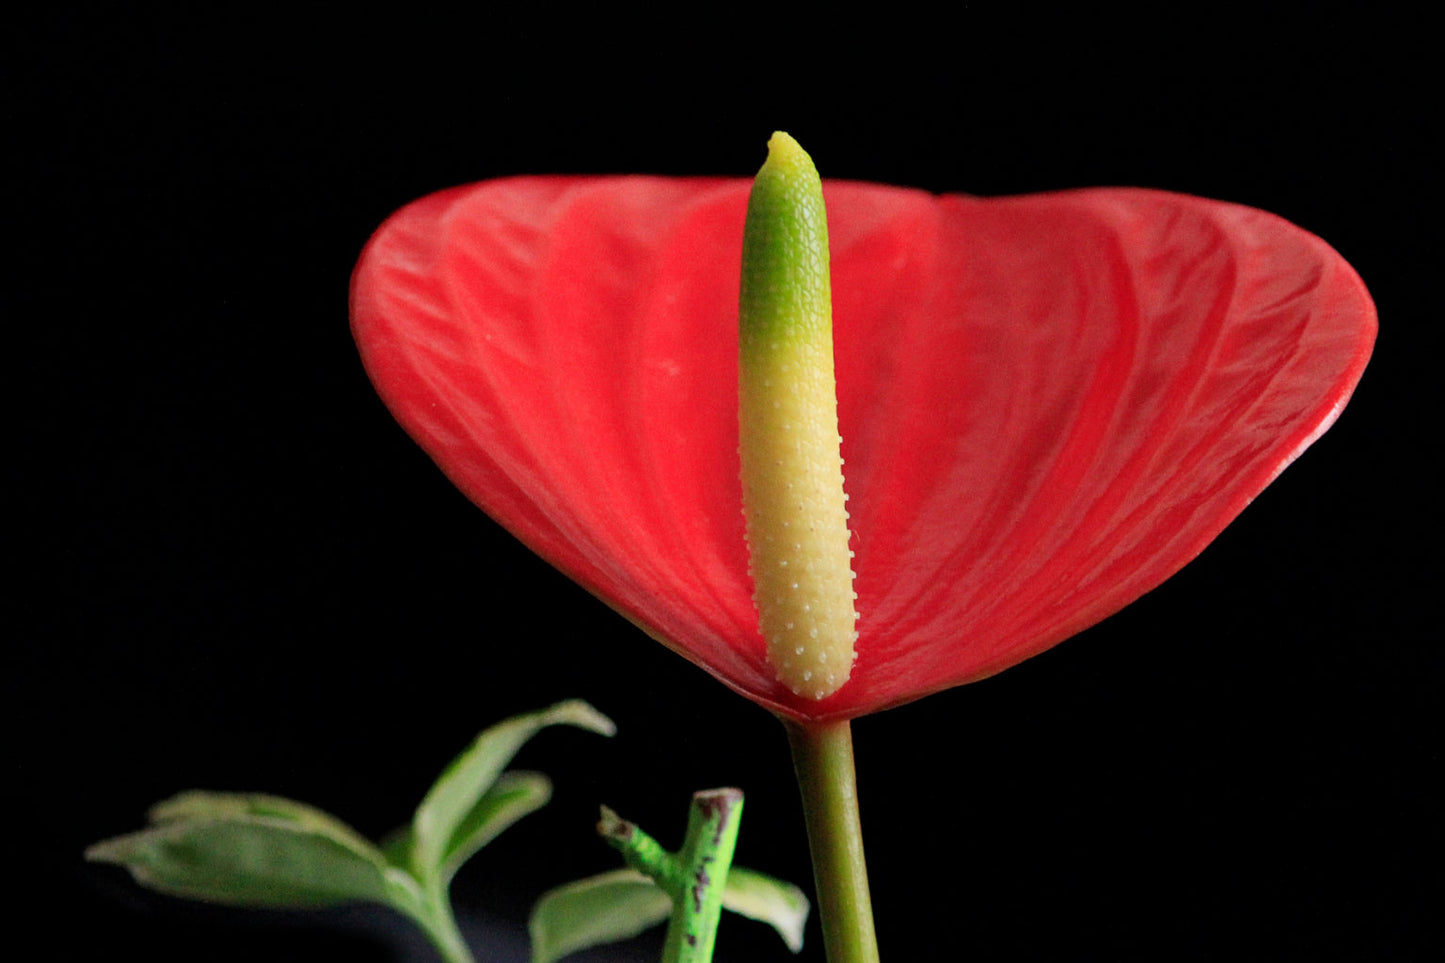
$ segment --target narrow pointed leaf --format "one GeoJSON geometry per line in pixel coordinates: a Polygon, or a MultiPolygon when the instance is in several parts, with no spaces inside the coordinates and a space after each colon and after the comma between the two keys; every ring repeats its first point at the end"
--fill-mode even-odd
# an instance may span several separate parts
{"type": "Polygon", "coordinates": [[[413,914],[416,908],[415,888],[388,866],[378,850],[334,817],[301,803],[270,796],[190,792],[154,807],[151,828],[96,844],[87,850],[87,859],[124,865],[142,885],[173,895],[223,904],[264,907],[318,907],[353,901],[381,902],[413,914]]]}
{"type": "Polygon", "coordinates": [[[531,946],[531,963],[550,963],[572,953],[596,946],[631,938],[666,920],[671,912],[671,902],[667,894],[641,873],[628,869],[603,874],[562,886],[547,892],[535,904],[529,923],[531,946]]]}
{"type": "Polygon", "coordinates": [[[778,932],[793,953],[801,952],[810,905],[802,890],[791,884],[745,868],[733,867],[729,873],[723,897],[723,906],[727,910],[770,925],[778,932]]]}
{"type": "Polygon", "coordinates": [[[988,199],[825,180],[832,268],[835,362],[860,618],[853,679],[822,702],[800,699],[775,680],[752,606],[738,476],[737,297],[747,180],[630,178],[515,178],[459,188],[416,201],[393,216],[370,241],[352,278],[352,328],[370,377],[394,415],[465,494],[537,552],[653,636],[759,704],[802,720],[853,717],[990,675],[1054,645],[1150,591],[1195,556],[1338,416],[1359,380],[1375,337],[1375,308],[1355,271],[1323,241],[1275,216],[1233,204],[1143,189],[1104,189],[988,199]]]}
{"type": "Polygon", "coordinates": [[[444,864],[450,862],[451,854],[466,847],[465,838],[454,845],[460,832],[464,837],[476,827],[472,823],[478,804],[495,783],[506,765],[523,745],[542,728],[560,724],[572,725],[609,736],[616,730],[611,721],[584,702],[572,700],[535,713],[516,716],[482,732],[468,749],[456,757],[429,791],[414,816],[409,844],[413,868],[424,879],[445,875],[444,864]]]}
{"type": "Polygon", "coordinates": [[[545,805],[551,797],[551,782],[545,775],[532,772],[504,772],[461,821],[446,851],[441,866],[442,881],[449,881],[463,863],[503,831],[521,818],[545,805]]]}
{"type": "MultiPolygon", "coordinates": [[[[504,772],[484,794],[458,827],[440,863],[440,879],[448,883],[459,868],[479,850],[516,821],[546,804],[551,797],[551,782],[544,774],[528,772],[504,772]]],[[[414,827],[410,824],[400,828],[383,839],[380,848],[387,861],[393,866],[410,871],[414,863],[414,827]]]]}

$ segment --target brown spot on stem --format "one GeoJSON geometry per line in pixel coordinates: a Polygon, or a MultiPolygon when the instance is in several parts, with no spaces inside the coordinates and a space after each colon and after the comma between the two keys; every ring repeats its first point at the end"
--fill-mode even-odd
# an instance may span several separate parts
{"type": "Polygon", "coordinates": [[[619,843],[626,843],[630,841],[636,831],[636,826],[620,817],[617,813],[606,806],[600,806],[601,817],[597,825],[597,832],[606,839],[619,843]]]}
{"type": "Polygon", "coordinates": [[[696,792],[693,799],[706,821],[717,819],[714,829],[713,840],[714,845],[720,843],[722,831],[728,820],[733,809],[743,798],[742,791],[734,787],[696,792]]]}
{"type": "MultiPolygon", "coordinates": [[[[695,883],[691,890],[693,898],[695,913],[700,913],[705,894],[711,882],[704,866],[700,867],[695,875],[695,883]]],[[[710,856],[707,861],[711,861],[710,856]]]]}

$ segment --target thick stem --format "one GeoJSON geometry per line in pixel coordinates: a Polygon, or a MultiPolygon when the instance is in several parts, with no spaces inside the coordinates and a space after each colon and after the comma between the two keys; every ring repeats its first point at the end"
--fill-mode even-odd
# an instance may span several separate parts
{"type": "Polygon", "coordinates": [[[722,901],[738,835],[743,795],[738,789],[727,788],[698,792],[692,799],[685,842],[678,854],[669,853],[644,832],[604,806],[598,832],[623,854],[629,866],[651,877],[671,898],[673,905],[662,958],[663,963],[710,963],[722,908],[722,901]]]}
{"type": "Polygon", "coordinates": [[[850,724],[847,720],[824,723],[802,723],[785,720],[803,803],[813,865],[819,912],[828,963],[878,963],[879,959],[866,871],[860,824],[850,724]]]}
{"type": "Polygon", "coordinates": [[[664,961],[682,963],[707,963],[711,960],[722,909],[722,899],[738,835],[743,794],[734,788],[695,793],[690,811],[686,838],[678,857],[682,885],[675,897],[675,907],[664,945],[664,961]]]}

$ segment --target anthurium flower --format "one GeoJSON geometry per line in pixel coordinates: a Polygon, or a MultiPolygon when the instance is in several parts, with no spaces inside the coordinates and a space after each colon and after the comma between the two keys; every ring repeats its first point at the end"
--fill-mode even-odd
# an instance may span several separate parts
{"type": "Polygon", "coordinates": [[[1094,624],[1161,583],[1198,553],[1340,414],[1363,370],[1375,335],[1375,311],[1359,276],[1323,241],[1273,215],[1231,204],[1144,189],[1101,189],[990,199],[848,182],[824,182],[831,250],[838,409],[860,618],[852,678],[822,701],[792,692],[768,663],[749,581],[738,457],[738,313],[740,250],[750,180],[524,176],[442,191],[401,209],[371,239],[352,279],[352,326],[366,369],[395,417],[467,496],[530,547],[652,636],[757,703],[802,722],[852,718],[999,672],[1094,624]]]}

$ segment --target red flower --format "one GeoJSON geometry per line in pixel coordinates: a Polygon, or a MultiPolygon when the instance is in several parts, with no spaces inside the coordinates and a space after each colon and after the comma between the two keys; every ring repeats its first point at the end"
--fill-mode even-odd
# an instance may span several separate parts
{"type": "Polygon", "coordinates": [[[465,494],[526,544],[647,632],[755,702],[804,721],[858,716],[1002,671],[1104,618],[1165,580],[1194,556],[1337,417],[1363,371],[1375,335],[1374,307],[1357,274],[1323,241],[1266,212],[1180,195],[1121,188],[982,200],[840,181],[824,185],[830,225],[839,409],[861,618],[853,679],[821,703],[791,694],[766,662],[748,580],[737,450],[737,307],[740,247],[749,180],[636,178],[516,178],[457,188],[416,201],[385,222],[363,254],[352,283],[352,326],[367,370],[393,414],[465,494]]]}

